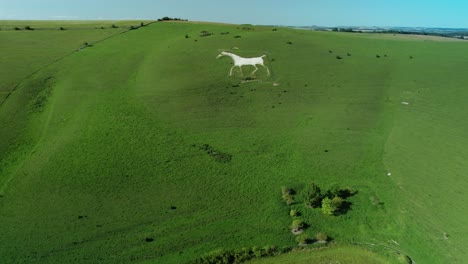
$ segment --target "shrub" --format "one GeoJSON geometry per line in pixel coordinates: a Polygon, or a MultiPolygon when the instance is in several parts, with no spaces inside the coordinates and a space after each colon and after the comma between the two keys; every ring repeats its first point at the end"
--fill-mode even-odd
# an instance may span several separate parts
{"type": "Polygon", "coordinates": [[[25,26],[25,30],[35,30],[33,28],[29,26],[25,26]]]}
{"type": "Polygon", "coordinates": [[[112,28],[117,28],[119,27],[114,24],[112,24],[112,28]]]}
{"type": "Polygon", "coordinates": [[[288,41],[287,44],[292,45],[290,44],[294,44],[290,41],[288,41]]]}
{"type": "Polygon", "coordinates": [[[279,31],[277,30],[279,29],[276,28],[272,29],[272,31],[279,31]]]}
{"type": "Polygon", "coordinates": [[[13,28],[18,31],[20,30],[22,30],[18,27],[13,28]]]}
{"type": "Polygon", "coordinates": [[[294,219],[290,227],[292,228],[290,229],[297,230],[301,229],[305,227],[305,222],[304,224],[303,220],[299,219],[294,219]]]}
{"type": "Polygon", "coordinates": [[[282,188],[282,196],[283,200],[288,204],[286,205],[290,205],[294,202],[294,198],[293,196],[295,192],[294,191],[294,190],[284,186],[282,188]]]}
{"type": "Polygon", "coordinates": [[[243,248],[239,250],[217,250],[200,257],[192,262],[196,264],[220,264],[241,263],[252,259],[270,256],[274,256],[279,254],[291,250],[287,248],[281,250],[274,246],[266,246],[262,248],[257,247],[249,248],[243,248]]]}
{"type": "Polygon", "coordinates": [[[145,26],[144,22],[141,22],[140,25],[141,27],[145,26]]]}
{"type": "Polygon", "coordinates": [[[328,241],[329,238],[328,235],[322,232],[318,232],[315,236],[316,240],[319,241],[328,241]]]}
{"type": "Polygon", "coordinates": [[[237,35],[235,36],[233,37],[235,38],[241,38],[241,36],[237,35]]]}
{"type": "Polygon", "coordinates": [[[305,200],[306,205],[313,208],[317,208],[320,207],[322,200],[322,196],[320,188],[316,185],[317,184],[312,183],[307,191],[306,195],[305,200]]]}
{"type": "Polygon", "coordinates": [[[343,58],[340,56],[336,56],[336,59],[341,60],[343,58]]]}
{"type": "Polygon", "coordinates": [[[189,35],[186,34],[185,37],[186,39],[190,38],[189,35]]]}
{"type": "Polygon", "coordinates": [[[309,244],[312,240],[307,234],[301,234],[297,236],[296,236],[295,240],[300,244],[305,245],[305,244],[309,244]]]}
{"type": "Polygon", "coordinates": [[[205,30],[200,32],[200,37],[205,37],[213,35],[213,34],[205,30]]]}
{"type": "Polygon", "coordinates": [[[380,58],[381,56],[377,54],[376,57],[376,58],[380,58]]]}
{"type": "Polygon", "coordinates": [[[336,196],[332,199],[331,199],[327,197],[322,200],[322,212],[327,215],[334,215],[341,207],[344,201],[341,197],[336,196]]]}
{"type": "Polygon", "coordinates": [[[292,217],[296,217],[300,215],[300,213],[295,209],[291,209],[290,212],[290,216],[292,217]]]}

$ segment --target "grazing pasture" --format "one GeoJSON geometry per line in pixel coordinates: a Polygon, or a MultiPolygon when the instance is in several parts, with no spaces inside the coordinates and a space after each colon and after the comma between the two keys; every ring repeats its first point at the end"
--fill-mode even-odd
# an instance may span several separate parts
{"type": "Polygon", "coordinates": [[[405,263],[407,254],[416,263],[462,263],[467,257],[467,196],[464,191],[467,187],[468,127],[466,102],[468,78],[464,71],[468,63],[467,42],[428,42],[270,27],[182,22],[159,22],[94,43],[122,31],[123,27],[67,30],[2,30],[15,22],[3,22],[0,45],[1,54],[0,91],[5,96],[16,83],[21,82],[0,107],[0,255],[3,263],[187,263],[215,250],[238,250],[269,245],[292,249],[298,246],[296,235],[291,232],[290,223],[296,219],[303,221],[303,235],[312,238],[325,233],[332,245],[329,249],[286,254],[270,259],[261,259],[258,263],[306,263],[311,260],[389,263],[405,263]],[[346,210],[326,213],[305,203],[312,182],[318,185],[323,195],[337,187],[353,189],[353,195],[345,198],[346,210]],[[266,55],[265,64],[271,72],[244,66],[244,76],[235,73],[229,77],[232,60],[215,58],[223,50],[248,58],[266,55]],[[54,63],[49,63],[81,47],[84,42],[92,44],[54,63]],[[282,197],[282,185],[292,190],[286,204],[282,197]],[[48,66],[24,79],[43,65],[48,66]]]}

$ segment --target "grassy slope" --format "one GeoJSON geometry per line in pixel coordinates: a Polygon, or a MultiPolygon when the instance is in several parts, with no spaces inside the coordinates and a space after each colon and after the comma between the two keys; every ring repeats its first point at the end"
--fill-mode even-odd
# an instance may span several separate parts
{"type": "MultiPolygon", "coordinates": [[[[441,121],[454,121],[436,129],[424,129],[430,120],[419,118],[430,113],[427,99],[451,101],[426,74],[428,70],[437,82],[446,76],[431,69],[437,59],[444,59],[447,73],[464,61],[462,50],[464,43],[425,43],[364,39],[351,35],[285,30],[274,32],[267,28],[245,33],[234,26],[175,23],[159,23],[112,39],[76,54],[36,75],[11,97],[0,113],[17,110],[28,101],[22,95],[52,76],[51,95],[44,110],[27,115],[28,127],[21,134],[37,144],[23,150],[26,156],[2,166],[1,179],[12,178],[0,197],[2,245],[0,254],[9,262],[32,260],[51,263],[90,261],[125,262],[131,260],[175,263],[188,260],[219,247],[232,248],[270,244],[293,245],[293,239],[287,229],[290,220],[287,209],[280,201],[280,185],[290,185],[299,188],[313,180],[324,186],[335,184],[357,188],[360,192],[351,199],[354,207],[346,216],[328,218],[297,205],[311,225],[309,232],[324,231],[336,239],[387,245],[390,239],[397,240],[402,246],[391,246],[407,252],[418,262],[435,263],[463,258],[463,239],[453,232],[466,232],[456,224],[465,218],[464,214],[444,206],[451,197],[462,206],[465,199],[462,193],[448,193],[450,185],[460,180],[461,162],[447,174],[447,185],[422,180],[420,172],[429,169],[428,164],[449,166],[447,148],[432,148],[431,163],[425,164],[421,152],[422,136],[410,142],[407,132],[416,128],[440,145],[447,140],[436,136],[445,128],[458,133],[453,139],[458,154],[463,155],[462,123],[454,105],[438,103],[445,111],[435,112],[441,121]],[[273,76],[266,81],[240,84],[237,78],[225,78],[230,66],[227,60],[214,60],[220,48],[238,47],[241,55],[259,55],[267,51],[273,76]],[[228,164],[218,163],[195,146],[205,143],[234,156],[228,164]],[[416,102],[405,109],[399,102],[403,100],[424,100],[427,106],[418,109],[416,102]],[[448,241],[436,240],[440,230],[430,231],[447,225],[448,241]],[[202,29],[217,33],[207,38],[196,37],[202,29]],[[379,199],[385,206],[373,206],[370,197],[379,199]],[[414,98],[405,98],[407,89],[412,89],[414,98]],[[388,54],[388,58],[375,59],[377,53],[388,54]],[[434,198],[417,200],[432,192],[434,198]],[[432,207],[418,207],[421,202],[430,203],[432,207]],[[143,242],[146,237],[155,238],[154,243],[143,242]],[[344,56],[345,60],[335,60],[335,53],[344,56]],[[425,87],[423,99],[416,92],[425,87]],[[387,167],[395,176],[386,177],[387,167]],[[223,31],[231,31],[230,35],[220,36],[223,31]],[[450,214],[450,219],[441,217],[442,213],[450,214]],[[408,54],[415,55],[415,60],[408,60],[408,54]],[[234,34],[243,36],[234,40],[234,34]]],[[[457,75],[450,88],[459,99],[464,78],[457,75]]],[[[440,178],[428,173],[426,177],[435,181],[440,178]]]]}
{"type": "Polygon", "coordinates": [[[110,21],[90,22],[73,22],[57,21],[53,22],[47,21],[0,21],[0,56],[2,59],[0,62],[0,103],[6,94],[24,77],[47,64],[83,46],[84,42],[92,43],[99,40],[118,33],[128,29],[129,25],[139,25],[139,22],[131,21],[122,21],[118,23],[114,23],[110,21]],[[13,31],[12,28],[17,27],[23,28],[27,25],[37,29],[33,31],[13,31]],[[68,29],[63,31],[57,29],[63,25],[68,29]],[[115,24],[120,28],[111,28],[111,24],[115,24]],[[106,28],[96,30],[95,27],[102,27],[106,28]]]}
{"type": "MultiPolygon", "coordinates": [[[[111,28],[113,22],[109,21],[92,22],[36,21],[0,21],[0,55],[1,59],[0,64],[0,105],[16,85],[29,75],[34,72],[82,47],[84,42],[93,43],[117,34],[128,29],[129,25],[136,25],[140,22],[130,21],[122,21],[116,24],[120,28],[111,28]],[[11,31],[14,26],[22,27],[29,25],[37,30],[31,31],[11,31]],[[58,26],[66,25],[67,30],[63,31],[58,30],[58,26]],[[105,29],[94,30],[96,26],[105,26],[105,29]],[[48,28],[52,30],[42,30],[48,28]]],[[[17,95],[13,98],[9,104],[5,104],[0,112],[0,122],[9,129],[0,129],[0,160],[4,159],[16,146],[23,145],[31,139],[32,135],[24,137],[21,141],[18,137],[28,120],[27,115],[29,111],[24,111],[24,107],[29,101],[34,99],[42,88],[41,84],[42,80],[25,80],[22,87],[28,87],[16,91],[17,95]]],[[[40,128],[32,129],[33,135],[40,128]]],[[[10,156],[11,161],[18,158],[10,156]]]]}
{"type": "Polygon", "coordinates": [[[301,252],[294,252],[282,255],[282,256],[271,258],[260,259],[249,262],[250,263],[258,264],[267,263],[276,263],[285,264],[292,263],[296,264],[319,263],[328,264],[335,263],[360,264],[364,263],[371,264],[375,264],[392,263],[373,252],[354,246],[341,246],[339,247],[333,247],[326,249],[301,252]]]}

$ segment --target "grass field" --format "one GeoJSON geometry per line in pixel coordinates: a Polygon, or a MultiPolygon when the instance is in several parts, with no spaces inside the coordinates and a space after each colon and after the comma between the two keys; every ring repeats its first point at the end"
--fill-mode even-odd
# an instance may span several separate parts
{"type": "MultiPolygon", "coordinates": [[[[313,181],[326,188],[336,185],[357,189],[357,194],[349,198],[352,210],[341,216],[325,216],[319,210],[306,208],[303,204],[293,204],[308,225],[307,233],[325,232],[334,240],[362,245],[362,249],[339,247],[326,251],[286,255],[272,261],[305,261],[309,258],[349,258],[355,262],[367,257],[379,260],[377,253],[397,261],[397,251],[408,255],[417,263],[463,263],[467,256],[464,246],[467,241],[465,179],[468,140],[465,101],[467,78],[463,71],[468,63],[467,43],[371,38],[354,34],[317,32],[279,28],[176,22],[154,24],[121,34],[75,53],[47,67],[23,81],[0,108],[0,254],[3,263],[184,263],[217,249],[234,249],[266,245],[293,246],[297,244],[289,229],[289,207],[281,199],[281,186],[289,186],[300,192],[313,181]],[[215,59],[222,49],[244,56],[266,55],[271,77],[259,69],[255,81],[243,82],[238,73],[229,78],[229,58],[215,59]],[[229,162],[219,162],[203,148],[204,144],[231,157],[229,162]],[[214,35],[201,38],[200,31],[208,31],[214,35]]],[[[1,61],[0,85],[3,92],[36,69],[80,47],[83,41],[93,42],[119,32],[123,29],[92,29],[74,30],[0,31],[0,54],[9,58],[1,61]]],[[[254,69],[245,67],[244,76],[254,69]]]]}
{"type": "Polygon", "coordinates": [[[352,263],[360,264],[364,263],[373,264],[393,263],[388,260],[372,252],[359,247],[347,246],[340,246],[338,247],[333,247],[325,249],[300,252],[294,252],[285,254],[278,257],[267,258],[251,261],[248,263],[257,264],[270,263],[293,264],[303,264],[315,263],[328,264],[341,263],[354,264],[352,263]]]}

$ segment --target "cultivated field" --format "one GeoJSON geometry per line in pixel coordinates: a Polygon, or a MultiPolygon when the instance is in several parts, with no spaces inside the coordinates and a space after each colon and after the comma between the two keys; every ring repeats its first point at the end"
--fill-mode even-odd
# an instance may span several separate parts
{"type": "MultiPolygon", "coordinates": [[[[318,232],[326,233],[334,245],[329,249],[285,254],[278,257],[261,259],[259,263],[308,263],[309,259],[362,263],[360,259],[383,263],[405,263],[407,254],[416,263],[463,263],[468,256],[464,246],[468,241],[466,179],[468,148],[468,127],[466,102],[468,78],[464,71],[468,65],[467,43],[371,38],[366,36],[265,27],[178,22],[159,22],[118,35],[139,20],[112,29],[113,22],[72,30],[73,25],[62,24],[70,30],[3,30],[18,22],[2,22],[0,34],[0,100],[11,94],[0,107],[0,253],[3,263],[187,263],[215,250],[235,250],[271,245],[280,248],[296,248],[298,243],[290,229],[291,221],[290,210],[295,209],[306,224],[304,234],[314,237],[318,232]],[[347,200],[348,209],[335,216],[303,205],[304,197],[312,181],[324,191],[337,186],[355,191],[347,200]],[[269,77],[261,67],[255,76],[249,74],[254,68],[245,67],[229,78],[230,58],[215,58],[223,50],[247,57],[266,55],[266,64],[273,74],[269,77]],[[289,206],[282,199],[281,186],[292,188],[297,193],[289,206]],[[110,36],[115,36],[94,45],[83,47],[110,36]]],[[[40,24],[54,29],[58,22],[40,24]]]]}

